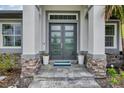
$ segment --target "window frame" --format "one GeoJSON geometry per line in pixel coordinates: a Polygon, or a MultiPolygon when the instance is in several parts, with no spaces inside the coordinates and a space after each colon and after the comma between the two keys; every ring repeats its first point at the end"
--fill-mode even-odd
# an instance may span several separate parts
{"type": "Polygon", "coordinates": [[[71,21],[78,21],[79,17],[78,19],[78,13],[48,13],[48,20],[53,20],[51,21],[56,20],[66,20],[70,21],[70,19],[50,19],[50,16],[53,15],[71,15],[69,16],[74,15],[76,16],[76,19],[71,19],[71,21]]]}
{"type": "MultiPolygon", "coordinates": [[[[105,23],[105,27],[107,25],[113,25],[114,27],[114,35],[108,35],[107,36],[105,32],[105,39],[106,37],[106,36],[110,37],[108,36],[113,36],[114,38],[114,45],[112,46],[107,47],[109,46],[105,46],[106,49],[116,49],[117,47],[117,23],[105,23]]],[[[106,28],[105,31],[106,32],[106,28]]],[[[106,42],[106,41],[105,40],[105,42],[106,42]]]]}
{"type": "MultiPolygon", "coordinates": [[[[8,49],[8,48],[11,49],[11,48],[20,49],[22,45],[21,46],[15,46],[15,45],[14,46],[4,46],[3,42],[4,43],[3,38],[4,36],[14,36],[14,43],[15,43],[15,38],[16,36],[20,36],[22,38],[22,29],[20,35],[16,34],[15,31],[14,31],[14,34],[13,35],[12,34],[11,35],[9,34],[9,35],[3,35],[3,24],[10,24],[10,25],[21,25],[22,26],[22,23],[21,22],[1,22],[0,24],[1,24],[1,34],[2,34],[2,42],[1,42],[2,44],[1,45],[3,46],[1,48],[7,48],[8,49]]],[[[14,27],[14,30],[15,30],[15,27],[14,27]]],[[[22,44],[22,41],[21,41],[21,44],[22,44]]],[[[22,40],[22,39],[21,39],[22,40]]]]}

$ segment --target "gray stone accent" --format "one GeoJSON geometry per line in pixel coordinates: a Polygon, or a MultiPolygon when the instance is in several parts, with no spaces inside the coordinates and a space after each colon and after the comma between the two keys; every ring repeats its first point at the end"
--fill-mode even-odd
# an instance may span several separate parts
{"type": "Polygon", "coordinates": [[[32,82],[33,78],[33,75],[32,77],[30,76],[31,77],[26,77],[20,78],[20,80],[16,83],[16,87],[19,88],[28,88],[29,84],[32,82]]]}
{"type": "Polygon", "coordinates": [[[0,81],[4,80],[7,76],[0,76],[0,81]]]}
{"type": "MultiPolygon", "coordinates": [[[[106,54],[107,58],[107,63],[115,63],[120,61],[120,56],[122,55],[113,54],[106,54]]],[[[122,57],[123,57],[124,56],[122,56],[122,57]]]]}
{"type": "Polygon", "coordinates": [[[106,59],[106,55],[94,55],[88,54],[87,57],[87,61],[86,66],[89,72],[93,73],[95,76],[95,78],[105,78],[106,76],[106,67],[107,63],[106,59]]]}
{"type": "Polygon", "coordinates": [[[21,58],[27,60],[33,59],[37,59],[42,55],[40,54],[30,54],[26,55],[22,55],[21,58]]]}
{"type": "Polygon", "coordinates": [[[123,55],[117,54],[106,54],[107,59],[106,57],[107,61],[107,67],[111,67],[111,65],[114,65],[115,68],[119,68],[123,66],[124,62],[123,64],[124,60],[124,59],[123,55]]]}
{"type": "Polygon", "coordinates": [[[18,87],[28,87],[28,86],[31,82],[33,80],[33,76],[37,73],[41,66],[41,61],[40,54],[36,54],[38,55],[22,55],[21,62],[22,67],[20,80],[19,83],[20,86],[18,87]]]}
{"type": "Polygon", "coordinates": [[[119,54],[120,53],[119,49],[105,49],[105,53],[110,54],[119,54]]]}

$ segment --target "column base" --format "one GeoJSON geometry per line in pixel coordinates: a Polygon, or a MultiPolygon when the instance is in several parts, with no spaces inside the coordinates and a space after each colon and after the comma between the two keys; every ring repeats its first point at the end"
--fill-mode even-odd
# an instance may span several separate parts
{"type": "Polygon", "coordinates": [[[19,84],[21,85],[18,87],[28,87],[28,86],[31,82],[33,80],[33,76],[37,73],[41,66],[41,61],[40,54],[36,54],[38,55],[22,55],[21,62],[22,67],[20,79],[19,84]]]}
{"type": "Polygon", "coordinates": [[[106,67],[107,63],[106,59],[106,55],[96,55],[88,54],[87,57],[87,61],[86,66],[89,72],[90,72],[95,75],[95,78],[105,78],[106,76],[106,67]]]}

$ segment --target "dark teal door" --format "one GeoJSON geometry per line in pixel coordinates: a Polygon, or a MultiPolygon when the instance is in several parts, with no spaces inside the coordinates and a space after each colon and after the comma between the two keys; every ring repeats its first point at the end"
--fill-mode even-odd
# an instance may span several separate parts
{"type": "Polygon", "coordinates": [[[53,59],[68,60],[72,60],[76,59],[77,43],[77,24],[75,23],[50,23],[49,26],[50,33],[49,42],[49,46],[50,58],[53,59]]]}

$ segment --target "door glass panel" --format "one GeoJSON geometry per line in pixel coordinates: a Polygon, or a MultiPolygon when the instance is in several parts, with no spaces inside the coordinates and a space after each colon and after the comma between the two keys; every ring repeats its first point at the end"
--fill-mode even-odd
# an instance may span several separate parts
{"type": "Polygon", "coordinates": [[[74,33],[72,32],[65,32],[65,37],[73,37],[74,35],[74,33]]]}
{"type": "Polygon", "coordinates": [[[56,56],[54,55],[60,55],[61,53],[61,51],[59,50],[55,50],[53,51],[54,50],[51,51],[52,55],[56,56]]]}
{"type": "Polygon", "coordinates": [[[51,26],[51,30],[61,30],[61,26],[59,25],[55,25],[57,26],[51,26]]]}
{"type": "Polygon", "coordinates": [[[58,44],[60,43],[60,39],[58,38],[52,38],[51,41],[51,43],[58,44]]]}
{"type": "Polygon", "coordinates": [[[65,46],[65,50],[69,50],[68,53],[70,51],[71,53],[74,49],[75,48],[71,45],[65,45],[64,48],[65,46]]]}
{"type": "Polygon", "coordinates": [[[74,30],[74,27],[72,26],[65,26],[65,30],[74,30]]]}
{"type": "Polygon", "coordinates": [[[56,56],[54,55],[60,55],[61,54],[60,45],[60,39],[55,39],[57,40],[51,39],[52,43],[51,44],[51,51],[52,55],[56,56]]]}
{"type": "Polygon", "coordinates": [[[61,32],[52,32],[51,35],[51,37],[57,38],[55,37],[61,37],[61,32]]]}
{"type": "Polygon", "coordinates": [[[65,40],[65,44],[72,43],[74,42],[73,38],[66,38],[65,40]]]}
{"type": "Polygon", "coordinates": [[[74,42],[73,38],[67,38],[65,39],[64,48],[67,50],[73,50],[74,48],[74,42]]]}
{"type": "MultiPolygon", "coordinates": [[[[74,49],[74,45],[70,43],[71,44],[64,44],[64,48],[67,52],[69,50],[73,50],[74,49]]],[[[70,52],[71,52],[72,51],[70,51],[70,52]]]]}

